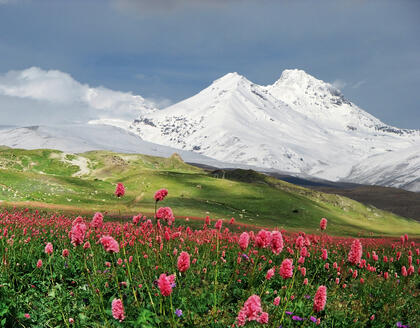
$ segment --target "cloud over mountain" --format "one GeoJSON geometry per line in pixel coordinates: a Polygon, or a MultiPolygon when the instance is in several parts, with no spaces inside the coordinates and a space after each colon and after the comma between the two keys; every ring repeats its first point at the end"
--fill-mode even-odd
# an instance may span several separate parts
{"type": "Polygon", "coordinates": [[[0,118],[3,124],[16,124],[20,123],[16,116],[20,116],[23,120],[28,119],[32,124],[45,123],[39,120],[53,120],[82,122],[94,119],[102,119],[109,118],[127,120],[131,120],[141,113],[153,110],[155,106],[152,102],[132,93],[116,91],[101,86],[94,87],[78,82],[69,74],[56,70],[46,70],[36,67],[32,67],[21,71],[10,71],[4,74],[0,74],[0,104],[2,108],[0,118]]]}

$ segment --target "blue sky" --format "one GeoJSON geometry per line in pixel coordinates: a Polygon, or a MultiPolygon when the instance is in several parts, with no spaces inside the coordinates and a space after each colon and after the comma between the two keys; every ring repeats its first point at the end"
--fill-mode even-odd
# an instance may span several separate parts
{"type": "MultiPolygon", "coordinates": [[[[257,0],[155,0],[151,1],[133,0],[71,0],[0,0],[0,78],[11,70],[19,71],[35,66],[45,70],[53,69],[70,74],[73,79],[83,84],[128,92],[152,99],[163,105],[192,96],[219,77],[235,70],[257,84],[272,84],[286,68],[300,68],[320,79],[336,84],[350,100],[388,124],[404,128],[420,128],[420,1],[367,1],[357,0],[351,1],[257,0]]],[[[9,111],[10,99],[6,102],[0,102],[3,122],[9,111]]],[[[71,107],[66,107],[61,111],[72,111],[71,107]]],[[[65,116],[69,112],[56,114],[65,116]]]]}

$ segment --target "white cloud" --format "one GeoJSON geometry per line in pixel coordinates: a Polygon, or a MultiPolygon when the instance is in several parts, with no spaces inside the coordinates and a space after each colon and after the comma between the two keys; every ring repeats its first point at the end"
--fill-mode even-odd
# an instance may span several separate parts
{"type": "Polygon", "coordinates": [[[4,74],[0,74],[0,102],[3,114],[10,113],[11,108],[24,115],[34,116],[42,105],[50,112],[55,110],[54,117],[60,117],[60,113],[68,119],[70,113],[75,118],[98,119],[107,118],[131,120],[137,117],[140,113],[155,109],[154,103],[138,95],[127,92],[116,91],[102,87],[91,87],[86,84],[82,84],[74,79],[69,74],[56,70],[46,70],[36,67],[32,67],[21,71],[10,71],[4,74]]]}
{"type": "Polygon", "coordinates": [[[352,88],[358,89],[356,88],[358,88],[367,82],[364,80],[356,82],[353,86],[352,84],[352,88]]]}
{"type": "Polygon", "coordinates": [[[340,79],[336,79],[336,80],[332,82],[332,85],[336,88],[340,90],[342,90],[347,84],[346,82],[340,79]]]}

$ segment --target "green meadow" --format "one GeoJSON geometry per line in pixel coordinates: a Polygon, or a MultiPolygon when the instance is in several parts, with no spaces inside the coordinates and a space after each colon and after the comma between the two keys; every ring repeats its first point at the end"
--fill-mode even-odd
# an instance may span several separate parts
{"type": "Polygon", "coordinates": [[[339,235],[379,235],[398,236],[404,233],[420,236],[420,223],[365,205],[342,196],[327,194],[299,187],[253,171],[236,170],[228,174],[228,178],[188,165],[179,156],[174,155],[169,158],[162,158],[136,154],[121,154],[105,151],[94,151],[81,154],[69,154],[54,150],[22,150],[3,147],[0,151],[0,206],[40,207],[73,213],[82,213],[88,216],[97,211],[107,212],[108,216],[128,217],[140,213],[152,215],[154,211],[154,193],[157,189],[168,188],[169,195],[160,206],[172,207],[176,216],[205,217],[229,219],[233,216],[237,222],[267,227],[276,227],[294,231],[317,232],[320,218],[325,217],[329,220],[329,233],[339,235]],[[126,188],[126,195],[120,199],[114,196],[116,182],[122,182],[126,188]]]}

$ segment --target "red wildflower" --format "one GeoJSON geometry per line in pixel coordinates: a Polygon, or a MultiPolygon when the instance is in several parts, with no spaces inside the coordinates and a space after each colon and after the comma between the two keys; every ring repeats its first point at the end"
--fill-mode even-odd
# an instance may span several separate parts
{"type": "Polygon", "coordinates": [[[323,310],[324,310],[326,304],[327,294],[327,287],[323,286],[320,286],[317,291],[315,295],[314,300],[313,308],[315,312],[319,312],[323,310]]]}
{"type": "Polygon", "coordinates": [[[69,254],[69,250],[68,249],[64,249],[62,252],[62,256],[65,257],[67,257],[69,254]]]}

